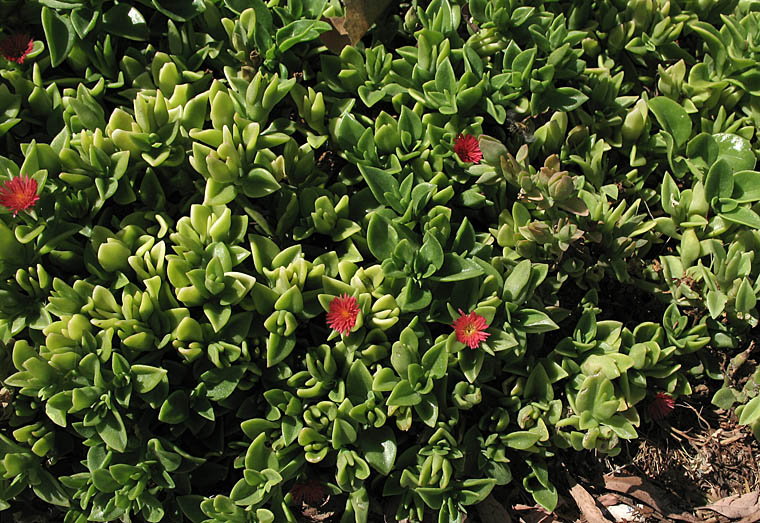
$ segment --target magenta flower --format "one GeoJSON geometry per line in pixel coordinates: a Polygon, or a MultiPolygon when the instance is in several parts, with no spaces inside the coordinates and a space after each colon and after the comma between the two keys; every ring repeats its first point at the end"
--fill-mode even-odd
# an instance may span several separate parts
{"type": "Polygon", "coordinates": [[[479,163],[483,156],[482,152],[479,146],[478,140],[474,136],[466,134],[459,134],[455,140],[454,149],[455,152],[462,162],[466,162],[479,163]]]}
{"type": "Polygon", "coordinates": [[[661,420],[668,416],[674,409],[675,405],[675,399],[670,395],[663,392],[658,392],[650,402],[647,407],[647,413],[652,420],[661,420]]]}

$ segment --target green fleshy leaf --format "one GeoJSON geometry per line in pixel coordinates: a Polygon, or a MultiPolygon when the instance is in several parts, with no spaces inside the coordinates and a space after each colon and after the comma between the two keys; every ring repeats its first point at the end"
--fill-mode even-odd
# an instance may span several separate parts
{"type": "Polygon", "coordinates": [[[72,10],[70,18],[72,25],[80,39],[83,39],[95,26],[100,16],[100,12],[92,9],[86,6],[82,6],[72,10]]]}
{"type": "Polygon", "coordinates": [[[120,4],[113,7],[103,14],[102,20],[104,29],[110,33],[132,40],[141,41],[147,40],[149,36],[149,30],[145,19],[138,9],[133,6],[126,4],[120,4]]]}
{"type": "Polygon", "coordinates": [[[279,29],[275,36],[276,44],[280,52],[284,52],[295,45],[312,40],[318,37],[323,32],[328,31],[332,28],[328,23],[318,20],[296,20],[279,29]]]}
{"type": "Polygon", "coordinates": [[[55,67],[61,64],[67,57],[71,51],[76,38],[76,34],[72,26],[68,16],[59,14],[55,11],[43,5],[41,12],[41,19],[46,38],[51,59],[51,65],[55,67]]]}
{"type": "Polygon", "coordinates": [[[185,22],[205,12],[206,6],[203,0],[152,0],[154,7],[161,13],[175,21],[181,22],[185,22]]]}
{"type": "Polygon", "coordinates": [[[130,370],[135,380],[135,391],[139,393],[146,393],[152,390],[166,377],[167,373],[166,369],[159,368],[146,365],[137,364],[130,366],[130,370]]]}
{"type": "Polygon", "coordinates": [[[718,146],[718,157],[726,160],[734,172],[754,169],[756,162],[756,158],[749,141],[745,138],[736,134],[726,133],[719,133],[712,136],[718,146]]]}
{"type": "Polygon", "coordinates": [[[187,394],[181,390],[176,390],[165,400],[160,409],[158,417],[159,421],[169,424],[179,424],[186,420],[189,414],[189,404],[187,394]]]}
{"type": "Polygon", "coordinates": [[[760,229],[760,216],[750,209],[743,207],[737,207],[729,212],[720,212],[719,216],[731,222],[743,225],[755,229],[760,229]]]}
{"type": "Polygon", "coordinates": [[[760,396],[757,396],[743,406],[739,415],[739,423],[743,425],[749,425],[760,420],[760,396]]]}
{"type": "Polygon", "coordinates": [[[649,100],[648,105],[661,127],[672,136],[677,146],[681,146],[688,140],[691,135],[692,123],[688,114],[682,106],[669,98],[663,96],[659,96],[649,100]]]}
{"type": "Polygon", "coordinates": [[[118,452],[122,452],[126,449],[127,441],[127,432],[121,417],[116,411],[112,411],[105,416],[101,423],[97,425],[96,430],[108,447],[118,452]]]}
{"type": "Polygon", "coordinates": [[[292,351],[295,347],[296,343],[296,339],[292,336],[286,336],[284,337],[274,333],[270,333],[267,343],[267,367],[271,367],[284,360],[292,351]]]}
{"type": "Polygon", "coordinates": [[[465,280],[478,277],[482,275],[484,271],[478,264],[454,253],[446,253],[444,256],[444,262],[440,270],[430,277],[431,280],[445,282],[449,282],[465,280]]]}
{"type": "Polygon", "coordinates": [[[501,441],[509,447],[521,450],[528,449],[538,442],[540,436],[534,432],[526,431],[516,431],[501,437],[501,441]]]}
{"type": "Polygon", "coordinates": [[[420,395],[412,389],[411,384],[406,380],[400,380],[394,387],[386,403],[390,406],[412,406],[420,403],[421,399],[420,395]]]}
{"type": "Polygon", "coordinates": [[[520,309],[514,316],[521,328],[528,333],[539,333],[559,329],[559,326],[546,314],[540,311],[533,309],[520,309]]]}
{"type": "Polygon", "coordinates": [[[571,111],[576,109],[588,100],[588,97],[575,88],[569,87],[561,87],[549,90],[542,96],[542,102],[550,109],[561,111],[571,111]]]}

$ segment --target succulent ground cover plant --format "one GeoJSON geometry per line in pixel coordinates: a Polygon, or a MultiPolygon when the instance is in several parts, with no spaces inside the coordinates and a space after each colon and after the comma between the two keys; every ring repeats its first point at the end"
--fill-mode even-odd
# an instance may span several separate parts
{"type": "Polygon", "coordinates": [[[698,380],[715,380],[715,404],[730,409],[760,438],[760,370],[741,388],[719,373],[715,353],[731,354],[734,369],[747,361],[749,335],[758,323],[760,220],[758,156],[760,1],[633,0],[629,1],[430,0],[391,5],[362,39],[333,53],[322,39],[351,7],[336,0],[124,0],[0,0],[0,79],[0,379],[7,402],[0,427],[0,511],[37,498],[57,509],[66,523],[90,521],[294,522],[302,505],[337,499],[341,522],[371,521],[382,499],[393,500],[398,520],[458,522],[496,486],[514,484],[551,511],[559,498],[549,465],[558,452],[570,450],[615,456],[642,425],[665,417],[698,380]],[[621,302],[636,293],[657,304],[655,317],[613,316],[599,293],[613,289],[621,302]]]}

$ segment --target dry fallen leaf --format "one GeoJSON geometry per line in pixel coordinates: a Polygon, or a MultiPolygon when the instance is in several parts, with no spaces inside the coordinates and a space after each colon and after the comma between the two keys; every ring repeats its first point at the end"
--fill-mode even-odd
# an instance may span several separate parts
{"type": "Polygon", "coordinates": [[[685,521],[689,523],[696,523],[698,520],[692,515],[685,513],[675,513],[668,509],[677,505],[674,499],[665,492],[644,478],[637,476],[631,476],[608,474],[604,476],[605,488],[617,492],[627,495],[646,504],[664,516],[671,519],[685,521]]]}
{"type": "Polygon", "coordinates": [[[576,482],[573,478],[568,475],[568,480],[571,487],[569,492],[575,501],[582,514],[589,523],[607,523],[609,519],[606,519],[592,497],[584,487],[576,482]]]}
{"type": "Polygon", "coordinates": [[[511,507],[516,511],[522,512],[519,516],[519,521],[522,523],[559,523],[560,520],[556,518],[553,514],[548,512],[542,507],[538,505],[531,506],[522,504],[518,504],[511,507]]]}
{"type": "Polygon", "coordinates": [[[607,493],[597,498],[597,502],[603,506],[607,507],[610,506],[615,505],[620,503],[620,498],[616,495],[612,493],[607,493]]]}
{"type": "Polygon", "coordinates": [[[390,0],[345,0],[345,17],[328,17],[325,20],[332,25],[333,29],[324,33],[320,36],[321,40],[332,52],[339,54],[346,45],[354,45],[363,37],[375,21],[390,4],[390,0]]]}
{"type": "Polygon", "coordinates": [[[698,507],[700,509],[707,509],[718,513],[728,518],[734,519],[745,518],[752,516],[760,516],[760,491],[756,491],[745,494],[730,496],[717,501],[709,505],[698,507]]]}

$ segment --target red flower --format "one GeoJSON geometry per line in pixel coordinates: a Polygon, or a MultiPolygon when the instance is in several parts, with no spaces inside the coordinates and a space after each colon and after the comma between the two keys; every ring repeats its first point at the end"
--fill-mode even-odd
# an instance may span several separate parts
{"type": "Polygon", "coordinates": [[[39,198],[37,194],[38,186],[36,180],[25,175],[12,178],[4,183],[0,187],[0,204],[6,207],[13,212],[15,217],[20,211],[30,208],[36,203],[39,198]]]}
{"type": "Polygon", "coordinates": [[[485,318],[473,312],[466,314],[459,308],[460,317],[456,319],[452,326],[455,330],[457,340],[462,343],[473,349],[477,348],[481,342],[490,336],[490,333],[484,332],[488,325],[485,318]]]}
{"type": "Polygon", "coordinates": [[[454,146],[454,150],[462,162],[466,162],[479,163],[483,156],[482,152],[479,146],[478,140],[474,136],[466,134],[459,134],[456,139],[454,146]]]}
{"type": "Polygon", "coordinates": [[[20,64],[22,64],[27,55],[33,50],[34,40],[26,34],[20,33],[7,36],[0,41],[0,54],[8,60],[20,64]]]}
{"type": "Polygon", "coordinates": [[[339,297],[334,298],[331,302],[329,311],[327,315],[327,325],[333,329],[343,334],[347,335],[356,323],[356,319],[359,312],[359,307],[355,298],[346,294],[344,294],[339,297]]]}
{"type": "Polygon", "coordinates": [[[675,401],[671,395],[663,392],[658,392],[653,399],[652,399],[647,407],[647,413],[652,420],[661,420],[668,416],[674,409],[675,405],[675,401]]]}

